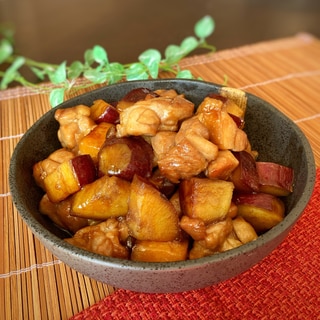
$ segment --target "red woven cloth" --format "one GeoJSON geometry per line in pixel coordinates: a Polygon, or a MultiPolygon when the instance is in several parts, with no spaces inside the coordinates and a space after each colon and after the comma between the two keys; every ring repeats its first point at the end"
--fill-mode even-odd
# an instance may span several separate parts
{"type": "Polygon", "coordinates": [[[315,189],[312,197],[302,216],[283,243],[268,256],[259,263],[242,274],[234,278],[213,286],[198,290],[174,294],[151,294],[137,293],[120,289],[93,306],[72,317],[72,320],[93,319],[219,319],[275,319],[279,320],[286,319],[320,319],[320,169],[318,169],[315,189]]]}

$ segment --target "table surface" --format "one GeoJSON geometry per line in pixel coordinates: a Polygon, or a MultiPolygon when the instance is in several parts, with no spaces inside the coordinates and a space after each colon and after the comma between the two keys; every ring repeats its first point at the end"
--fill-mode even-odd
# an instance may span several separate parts
{"type": "MultiPolygon", "coordinates": [[[[51,254],[33,235],[21,219],[13,205],[8,184],[8,171],[11,155],[16,144],[27,129],[43,114],[50,109],[47,95],[33,92],[21,87],[0,91],[0,152],[2,159],[0,170],[0,239],[1,243],[0,252],[0,319],[67,319],[79,313],[109,296],[124,293],[108,285],[100,283],[74,271],[51,254]]],[[[318,140],[320,135],[320,41],[309,34],[302,33],[292,37],[263,42],[219,52],[191,57],[181,61],[181,67],[190,69],[194,75],[210,82],[222,83],[227,76],[228,86],[239,88],[256,95],[270,102],[290,118],[302,129],[309,141],[313,150],[317,169],[320,164],[320,145],[318,140]]],[[[278,297],[283,300],[284,305],[290,302],[283,291],[278,297]]],[[[297,314],[291,319],[304,318],[304,314],[297,314]]],[[[227,281],[230,288],[236,280],[232,279],[227,281]]],[[[313,275],[319,275],[319,268],[314,268],[313,275]]],[[[316,300],[320,304],[319,291],[316,300]]],[[[264,314],[265,319],[272,319],[268,315],[264,314]]],[[[316,263],[319,267],[319,258],[316,263]]]]}

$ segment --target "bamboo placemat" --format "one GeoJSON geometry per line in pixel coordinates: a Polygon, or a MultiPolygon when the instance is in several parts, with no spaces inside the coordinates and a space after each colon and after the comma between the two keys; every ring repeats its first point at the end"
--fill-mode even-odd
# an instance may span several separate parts
{"type": "MultiPolygon", "coordinates": [[[[2,159],[0,174],[0,238],[1,242],[0,251],[0,319],[67,319],[96,303],[114,292],[115,288],[95,281],[72,270],[46,250],[32,234],[20,218],[12,203],[8,185],[8,172],[10,157],[16,144],[27,129],[43,114],[50,109],[46,95],[33,92],[24,88],[16,88],[0,92],[0,152],[2,159]]],[[[317,168],[320,163],[320,149],[318,141],[320,134],[319,118],[320,114],[320,41],[309,34],[300,34],[293,37],[264,42],[207,55],[201,55],[185,59],[180,66],[189,68],[195,75],[207,81],[222,83],[227,76],[229,86],[240,88],[270,102],[296,122],[305,133],[310,142],[314,152],[317,168]]],[[[286,299],[284,292],[279,298],[286,299]]],[[[302,314],[295,318],[303,318],[302,314]]]]}

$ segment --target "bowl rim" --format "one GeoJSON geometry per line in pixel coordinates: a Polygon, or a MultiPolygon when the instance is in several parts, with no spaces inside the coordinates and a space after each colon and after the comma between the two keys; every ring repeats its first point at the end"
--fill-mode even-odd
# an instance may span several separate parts
{"type": "Polygon", "coordinates": [[[13,201],[19,214],[31,230],[33,234],[43,242],[41,238],[45,238],[45,247],[48,244],[61,247],[69,254],[106,267],[121,268],[125,268],[130,270],[159,271],[163,271],[193,268],[198,266],[231,259],[243,254],[248,255],[254,250],[269,240],[279,237],[284,231],[289,232],[304,210],[311,198],[315,183],[316,169],[315,162],[312,149],[308,140],[300,128],[289,118],[267,101],[260,98],[250,93],[246,92],[247,97],[263,103],[266,107],[277,110],[279,115],[286,121],[291,123],[293,129],[299,136],[304,145],[307,158],[307,170],[306,184],[308,188],[304,194],[303,198],[299,199],[295,206],[286,216],[283,221],[268,231],[261,235],[255,240],[236,248],[220,253],[196,259],[171,262],[142,262],[122,259],[104,256],[73,246],[60,238],[42,226],[38,220],[27,212],[21,203],[18,195],[15,191],[14,183],[16,170],[15,165],[15,155],[28,137],[32,128],[41,122],[49,113],[53,113],[55,109],[65,107],[66,104],[76,103],[84,97],[106,89],[125,84],[139,86],[146,83],[156,82],[161,84],[177,84],[182,82],[192,84],[202,83],[210,86],[221,87],[223,86],[212,82],[200,80],[168,78],[168,79],[136,80],[107,85],[82,94],[67,100],[62,103],[55,108],[48,111],[39,118],[26,132],[17,144],[14,150],[10,161],[9,170],[9,186],[13,201]],[[287,227],[283,230],[284,225],[287,227]]]}

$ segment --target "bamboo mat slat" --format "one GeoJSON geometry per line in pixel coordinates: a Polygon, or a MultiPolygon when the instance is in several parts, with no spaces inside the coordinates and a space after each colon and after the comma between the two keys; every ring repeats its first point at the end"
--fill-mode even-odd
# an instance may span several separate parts
{"type": "MultiPolygon", "coordinates": [[[[94,304],[114,292],[115,288],[95,281],[74,271],[54,257],[32,234],[22,220],[12,203],[8,183],[8,173],[10,158],[16,144],[26,130],[50,108],[46,94],[40,94],[19,87],[0,92],[0,152],[2,160],[0,168],[0,241],[0,260],[0,319],[67,319],[94,304]]],[[[190,69],[194,75],[207,81],[223,83],[225,76],[228,80],[228,85],[239,88],[256,95],[268,101],[297,123],[309,140],[314,152],[317,168],[320,164],[320,148],[318,140],[320,133],[320,41],[309,34],[299,34],[291,37],[218,52],[214,54],[201,55],[188,58],[181,62],[181,67],[190,69]]],[[[88,90],[81,90],[78,94],[88,90]]]]}

